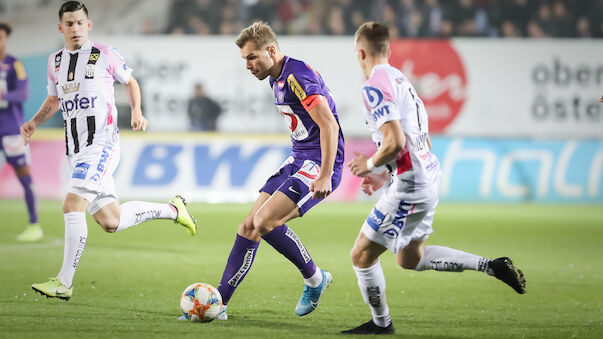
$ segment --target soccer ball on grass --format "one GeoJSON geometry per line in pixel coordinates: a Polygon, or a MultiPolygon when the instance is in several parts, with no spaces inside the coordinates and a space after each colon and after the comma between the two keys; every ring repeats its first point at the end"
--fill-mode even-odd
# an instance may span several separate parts
{"type": "Polygon", "coordinates": [[[222,308],[222,299],[220,294],[217,289],[210,285],[205,283],[195,283],[188,286],[181,295],[180,302],[181,309],[185,318],[193,322],[209,322],[216,319],[222,308]]]}

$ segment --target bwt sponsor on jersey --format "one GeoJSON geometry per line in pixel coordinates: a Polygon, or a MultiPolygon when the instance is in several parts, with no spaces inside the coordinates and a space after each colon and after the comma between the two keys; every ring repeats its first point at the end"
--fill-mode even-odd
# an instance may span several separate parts
{"type": "Polygon", "coordinates": [[[74,110],[84,109],[95,108],[95,102],[98,98],[97,96],[87,97],[81,97],[81,99],[77,93],[74,98],[70,100],[60,99],[60,107],[63,112],[67,114],[74,110]]]}
{"type": "Polygon", "coordinates": [[[375,122],[376,121],[379,120],[378,119],[386,114],[390,114],[389,107],[388,105],[385,105],[373,111],[372,116],[375,122]]]}
{"type": "Polygon", "coordinates": [[[86,163],[78,163],[75,167],[72,174],[72,178],[81,179],[85,179],[90,165],[86,163]]]}

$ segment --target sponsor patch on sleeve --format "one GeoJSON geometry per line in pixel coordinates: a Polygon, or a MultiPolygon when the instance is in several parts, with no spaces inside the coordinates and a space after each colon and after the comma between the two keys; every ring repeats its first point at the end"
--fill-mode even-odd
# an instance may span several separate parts
{"type": "Polygon", "coordinates": [[[17,60],[18,61],[15,61],[13,65],[16,72],[16,75],[19,80],[25,80],[27,77],[26,71],[22,62],[17,60]]]}
{"type": "Polygon", "coordinates": [[[302,87],[295,78],[293,74],[291,74],[287,77],[287,81],[291,90],[293,91],[300,101],[301,101],[305,100],[307,96],[305,92],[302,87]]]}

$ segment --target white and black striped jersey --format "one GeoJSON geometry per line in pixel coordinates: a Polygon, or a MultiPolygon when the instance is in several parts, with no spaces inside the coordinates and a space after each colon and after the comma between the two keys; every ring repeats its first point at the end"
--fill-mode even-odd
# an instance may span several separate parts
{"type": "Polygon", "coordinates": [[[117,115],[113,85],[115,80],[123,83],[129,80],[132,71],[127,65],[120,53],[115,47],[94,43],[89,41],[78,50],[74,51],[64,48],[50,55],[48,62],[48,95],[58,97],[64,121],[66,145],[66,155],[75,154],[92,144],[111,145],[118,141],[117,115]]]}

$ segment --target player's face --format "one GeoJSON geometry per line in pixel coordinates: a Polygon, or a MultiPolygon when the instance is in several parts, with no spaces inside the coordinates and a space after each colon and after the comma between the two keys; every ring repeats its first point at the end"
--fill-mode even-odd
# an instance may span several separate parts
{"type": "Polygon", "coordinates": [[[262,80],[266,78],[269,74],[270,70],[274,65],[274,61],[271,55],[271,50],[269,45],[263,49],[258,49],[255,44],[255,43],[248,41],[240,50],[242,58],[246,60],[246,67],[257,79],[262,80]]]}
{"type": "Polygon", "coordinates": [[[2,30],[0,30],[0,54],[4,53],[8,39],[8,37],[6,31],[2,30]]]}
{"type": "Polygon", "coordinates": [[[58,26],[60,31],[64,36],[66,47],[72,50],[78,49],[88,41],[88,33],[92,26],[92,21],[87,16],[83,9],[77,11],[69,12],[65,12],[61,21],[58,26]]]}

